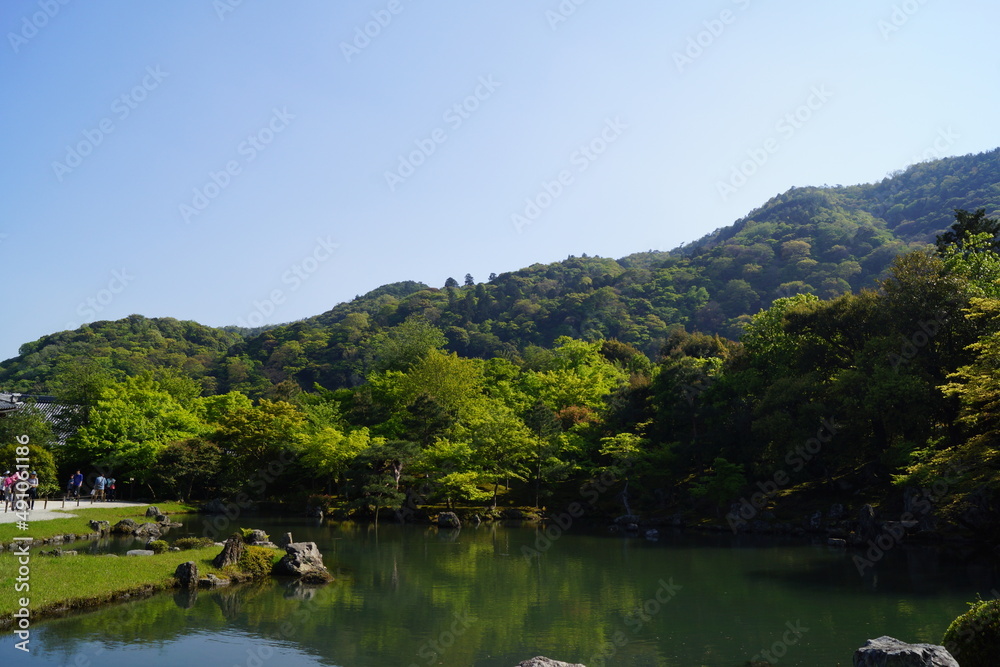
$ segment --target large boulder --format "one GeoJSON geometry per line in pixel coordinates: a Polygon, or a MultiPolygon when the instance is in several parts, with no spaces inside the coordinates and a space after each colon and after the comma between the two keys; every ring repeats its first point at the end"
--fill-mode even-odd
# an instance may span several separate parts
{"type": "Polygon", "coordinates": [[[89,524],[91,529],[103,535],[111,531],[111,526],[109,522],[104,520],[90,520],[89,524]]]}
{"type": "Polygon", "coordinates": [[[539,656],[523,661],[515,667],[585,667],[584,665],[577,663],[568,663],[551,659],[542,656],[539,656]]]}
{"type": "Polygon", "coordinates": [[[138,525],[135,529],[133,534],[138,537],[148,537],[152,539],[158,539],[162,534],[162,527],[155,523],[148,522],[138,525]]]}
{"type": "Polygon", "coordinates": [[[245,545],[242,536],[235,534],[227,539],[221,552],[217,555],[213,561],[213,565],[217,568],[221,569],[229,565],[233,565],[239,562],[245,552],[245,545]]]}
{"type": "Polygon", "coordinates": [[[156,518],[157,516],[162,514],[159,509],[155,506],[151,506],[146,509],[145,516],[148,518],[156,518]]]}
{"type": "Polygon", "coordinates": [[[275,566],[274,574],[291,576],[308,579],[309,583],[320,583],[324,581],[331,581],[332,577],[323,563],[322,556],[314,542],[289,543],[285,548],[287,552],[275,566]]]}
{"type": "Polygon", "coordinates": [[[193,561],[188,561],[179,565],[176,569],[174,575],[178,580],[182,588],[190,588],[197,587],[199,577],[197,564],[193,561]]]}
{"type": "Polygon", "coordinates": [[[201,507],[202,512],[210,514],[223,514],[227,512],[226,504],[220,499],[216,498],[209,501],[201,507]]]}
{"type": "Polygon", "coordinates": [[[876,639],[868,640],[865,645],[856,651],[853,657],[853,667],[959,667],[959,664],[944,647],[930,644],[909,644],[887,636],[883,636],[876,639]]]}
{"type": "Polygon", "coordinates": [[[111,529],[111,533],[130,535],[134,534],[138,526],[134,520],[127,518],[116,523],[111,529]]]}
{"type": "Polygon", "coordinates": [[[277,548],[277,546],[271,542],[269,537],[263,530],[255,529],[251,531],[251,532],[249,537],[244,541],[251,546],[259,546],[271,548],[277,548]]]}
{"type": "Polygon", "coordinates": [[[458,516],[453,512],[442,512],[438,517],[437,525],[442,528],[455,529],[461,528],[461,522],[458,516]]]}

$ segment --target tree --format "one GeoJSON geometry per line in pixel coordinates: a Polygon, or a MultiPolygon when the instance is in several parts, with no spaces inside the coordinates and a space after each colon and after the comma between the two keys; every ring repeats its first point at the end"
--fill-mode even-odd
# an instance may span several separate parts
{"type": "Polygon", "coordinates": [[[302,412],[295,406],[287,402],[262,399],[254,406],[239,405],[222,415],[212,439],[223,449],[231,461],[232,482],[238,487],[254,481],[257,493],[264,493],[259,481],[269,484],[274,482],[280,473],[288,473],[287,465],[299,454],[306,420],[302,412]]]}
{"type": "Polygon", "coordinates": [[[90,412],[89,423],[70,438],[67,444],[68,459],[80,466],[93,465],[130,474],[153,490],[150,484],[158,473],[155,464],[158,452],[169,443],[200,435],[206,427],[186,406],[182,405],[155,381],[149,373],[128,378],[123,382],[105,387],[90,412]]]}
{"type": "Polygon", "coordinates": [[[936,236],[936,243],[938,254],[943,256],[949,246],[954,246],[961,252],[971,251],[975,253],[978,249],[965,247],[966,240],[978,234],[987,234],[990,242],[986,248],[995,252],[1000,250],[1000,239],[997,238],[1000,233],[1000,220],[985,217],[985,209],[980,208],[973,213],[963,209],[954,209],[956,221],[946,233],[936,236]]]}
{"type": "Polygon", "coordinates": [[[472,275],[468,273],[465,275],[464,282],[465,286],[471,286],[475,285],[475,281],[472,275]]]}
{"type": "Polygon", "coordinates": [[[452,277],[447,277],[445,284],[445,288],[457,288],[460,284],[452,277]]]}
{"type": "Polygon", "coordinates": [[[743,466],[731,463],[722,457],[716,457],[708,474],[704,475],[692,484],[691,493],[693,497],[705,498],[711,501],[720,509],[729,501],[733,499],[746,484],[746,478],[743,471],[743,466]]]}
{"type": "Polygon", "coordinates": [[[170,443],[158,452],[157,458],[158,480],[169,488],[178,498],[190,500],[197,496],[204,498],[207,491],[214,488],[214,482],[222,469],[223,451],[216,445],[201,438],[191,438],[170,443]]]}

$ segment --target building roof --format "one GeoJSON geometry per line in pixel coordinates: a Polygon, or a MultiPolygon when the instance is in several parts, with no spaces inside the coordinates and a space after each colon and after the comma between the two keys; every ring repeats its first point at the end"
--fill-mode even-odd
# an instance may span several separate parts
{"type": "Polygon", "coordinates": [[[52,432],[55,440],[54,444],[63,445],[71,434],[65,427],[65,418],[70,413],[80,408],[76,406],[59,403],[51,396],[0,392],[0,416],[13,413],[18,410],[27,409],[37,411],[52,427],[52,432]]]}

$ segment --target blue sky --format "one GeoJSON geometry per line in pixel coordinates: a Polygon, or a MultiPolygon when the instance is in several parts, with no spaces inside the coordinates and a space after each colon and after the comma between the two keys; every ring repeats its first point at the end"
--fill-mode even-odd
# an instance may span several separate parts
{"type": "Polygon", "coordinates": [[[476,278],[584,253],[615,258],[650,249],[667,250],[730,223],[790,186],[870,182],[918,160],[997,148],[998,4],[983,1],[845,0],[835,3],[747,0],[679,3],[649,0],[338,1],[184,0],[169,2],[50,0],[6,0],[0,5],[3,156],[0,166],[0,258],[6,278],[0,332],[0,360],[15,355],[20,344],[86,322],[138,314],[196,320],[209,325],[279,323],[312,316],[387,282],[417,280],[435,286],[470,273],[476,278]]]}

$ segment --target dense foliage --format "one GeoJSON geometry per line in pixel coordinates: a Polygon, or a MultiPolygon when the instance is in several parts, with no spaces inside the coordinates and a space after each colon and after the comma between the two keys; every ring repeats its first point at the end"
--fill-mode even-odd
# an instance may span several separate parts
{"type": "Polygon", "coordinates": [[[961,660],[962,667],[988,667],[995,664],[997,652],[1000,648],[1000,600],[974,602],[968,611],[954,620],[945,632],[942,643],[955,658],[961,660]]]}
{"type": "Polygon", "coordinates": [[[53,449],[62,474],[80,467],[135,479],[146,495],[232,498],[235,502],[325,494],[344,511],[377,517],[384,511],[406,516],[425,503],[554,505],[581,499],[603,512],[694,512],[722,517],[733,504],[761,490],[773,506],[788,492],[850,504],[871,501],[888,508],[923,507],[920,519],[946,518],[982,534],[1000,524],[1000,457],[997,453],[1000,346],[1000,259],[996,246],[1000,153],[924,163],[873,186],[792,189],[733,226],[671,253],[643,253],[615,261],[587,256],[492,277],[488,283],[450,280],[442,290],[411,282],[388,285],[312,319],[253,333],[134,316],[41,338],[0,368],[3,388],[52,393],[75,408],[64,416],[77,430],[65,445],[53,449]],[[963,187],[978,210],[948,213],[963,187]]]}

